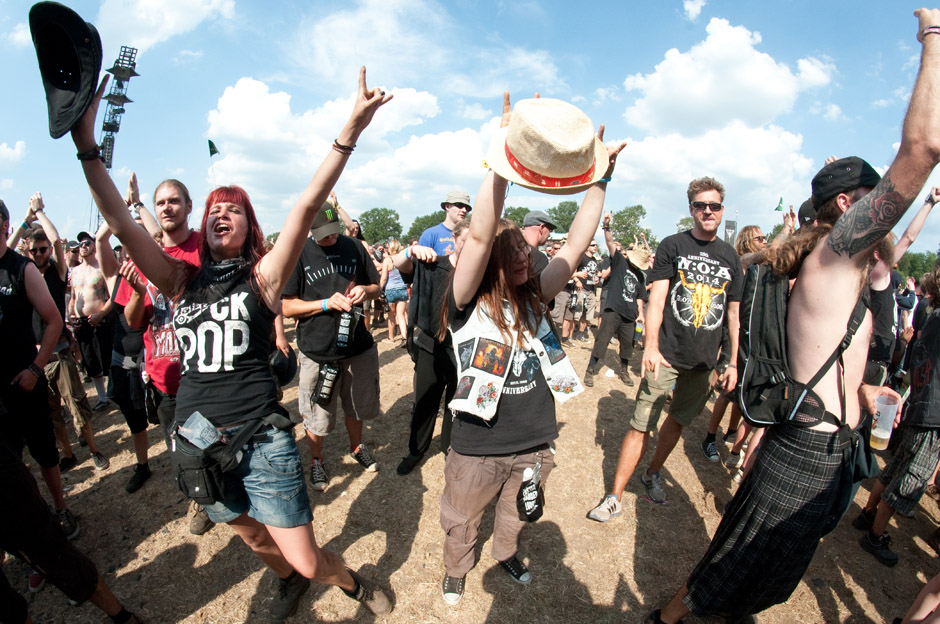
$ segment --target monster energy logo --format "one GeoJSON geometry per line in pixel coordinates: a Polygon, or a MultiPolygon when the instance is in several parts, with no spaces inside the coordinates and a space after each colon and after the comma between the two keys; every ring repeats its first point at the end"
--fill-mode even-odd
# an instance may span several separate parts
{"type": "Polygon", "coordinates": [[[332,221],[334,218],[332,208],[327,208],[326,211],[326,215],[328,220],[332,221]]]}

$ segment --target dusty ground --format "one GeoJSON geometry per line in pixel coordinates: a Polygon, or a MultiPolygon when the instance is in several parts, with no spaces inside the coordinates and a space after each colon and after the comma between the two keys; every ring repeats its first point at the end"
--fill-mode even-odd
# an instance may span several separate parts
{"type": "MultiPolygon", "coordinates": [[[[388,622],[640,622],[648,611],[663,604],[682,583],[703,552],[733,491],[730,476],[724,465],[707,462],[699,448],[708,420],[703,414],[685,435],[663,469],[670,503],[660,506],[644,500],[642,484],[634,477],[624,495],[624,515],[603,525],[585,518],[612,481],[619,448],[633,404],[634,391],[601,370],[594,388],[558,409],[557,466],[546,486],[547,507],[544,517],[523,532],[520,554],[535,577],[528,588],[514,584],[489,555],[492,512],[484,517],[478,565],[468,576],[464,601],[454,609],[440,599],[442,533],[438,521],[438,499],[443,486],[443,455],[437,451],[411,475],[399,478],[394,469],[407,450],[412,364],[404,350],[383,341],[385,329],[375,331],[380,351],[383,417],[366,426],[365,438],[381,465],[380,473],[364,473],[347,454],[346,436],[341,431],[329,438],[325,450],[332,481],[325,493],[310,492],[318,541],[391,590],[396,607],[388,622]]],[[[112,459],[110,469],[96,473],[85,449],[75,448],[81,463],[64,476],[69,507],[80,516],[83,532],[75,544],[94,560],[110,585],[129,608],[151,622],[265,622],[276,580],[227,527],[217,527],[201,538],[188,534],[187,505],[168,476],[168,456],[157,429],[150,429],[153,478],[133,496],[123,491],[134,459],[130,436],[118,411],[96,417],[98,446],[112,459]]],[[[842,524],[822,542],[806,575],[789,601],[762,614],[760,622],[889,622],[904,612],[924,582],[938,571],[934,553],[923,539],[938,525],[938,505],[926,496],[913,519],[897,517],[890,528],[901,562],[887,569],[861,550],[849,521],[859,510],[853,505],[842,524]]],[[[51,586],[34,595],[26,591],[28,569],[9,558],[2,568],[13,585],[29,597],[35,622],[103,622],[108,620],[90,604],[72,608],[63,594],[51,586]]],[[[293,621],[368,622],[378,619],[336,590],[312,586],[293,621]]],[[[585,369],[590,344],[568,349],[577,370],[585,369]]],[[[296,382],[286,389],[284,405],[296,411],[296,382]]],[[[870,483],[864,483],[855,502],[864,503],[870,483]]],[[[617,360],[611,347],[608,362],[617,360]]]]}

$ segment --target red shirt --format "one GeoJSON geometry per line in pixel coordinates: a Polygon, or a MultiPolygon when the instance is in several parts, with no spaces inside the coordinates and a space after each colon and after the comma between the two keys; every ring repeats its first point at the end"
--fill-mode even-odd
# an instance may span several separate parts
{"type": "MultiPolygon", "coordinates": [[[[145,300],[144,319],[148,324],[147,329],[144,333],[144,341],[146,354],[145,367],[150,380],[160,391],[170,395],[177,395],[181,374],[179,351],[172,322],[173,316],[173,303],[151,284],[147,282],[147,296],[145,300]]],[[[180,246],[164,247],[164,251],[171,256],[185,261],[198,267],[200,263],[201,234],[195,230],[180,246]]]]}

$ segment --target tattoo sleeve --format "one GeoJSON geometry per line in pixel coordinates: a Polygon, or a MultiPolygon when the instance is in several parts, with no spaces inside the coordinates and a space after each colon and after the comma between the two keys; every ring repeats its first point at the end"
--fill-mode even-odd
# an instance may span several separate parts
{"type": "Polygon", "coordinates": [[[914,200],[914,196],[906,197],[896,190],[889,172],[869,194],[853,204],[836,222],[828,239],[827,246],[835,253],[839,255],[847,254],[850,258],[870,248],[881,240],[898,222],[914,200]]]}

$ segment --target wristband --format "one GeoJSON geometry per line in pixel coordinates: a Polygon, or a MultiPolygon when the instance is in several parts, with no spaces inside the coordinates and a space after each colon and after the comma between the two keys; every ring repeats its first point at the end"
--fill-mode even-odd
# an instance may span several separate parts
{"type": "Polygon", "coordinates": [[[20,227],[24,230],[28,230],[29,228],[29,224],[24,220],[21,225],[20,227]]]}
{"type": "Polygon", "coordinates": [[[599,183],[607,183],[611,182],[612,178],[610,177],[605,177],[598,180],[599,183]]]}
{"type": "Polygon", "coordinates": [[[327,312],[328,310],[328,299],[323,299],[322,302],[322,310],[323,312],[327,312]]]}
{"type": "Polygon", "coordinates": [[[101,160],[103,161],[99,146],[95,145],[94,147],[84,152],[77,153],[77,159],[84,161],[101,160]]]}
{"type": "Polygon", "coordinates": [[[602,229],[604,231],[610,231],[611,228],[608,226],[602,226],[601,230],[602,229]]]}
{"type": "Polygon", "coordinates": [[[34,363],[36,362],[31,362],[28,369],[37,379],[41,379],[43,375],[43,370],[34,363]]]}
{"type": "Polygon", "coordinates": [[[405,257],[406,259],[410,259],[411,257],[411,248],[410,246],[405,249],[405,257]]]}
{"type": "Polygon", "coordinates": [[[729,364],[725,367],[728,368],[733,368],[737,369],[737,366],[734,364],[729,364]]]}
{"type": "Polygon", "coordinates": [[[925,200],[925,203],[930,203],[932,206],[937,204],[936,200],[934,200],[932,193],[929,193],[925,200]]]}
{"type": "Polygon", "coordinates": [[[924,37],[929,34],[940,34],[940,25],[930,25],[922,29],[919,34],[917,38],[919,42],[923,42],[924,37]]]}

